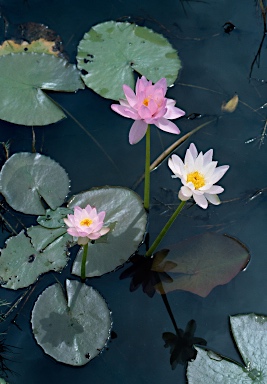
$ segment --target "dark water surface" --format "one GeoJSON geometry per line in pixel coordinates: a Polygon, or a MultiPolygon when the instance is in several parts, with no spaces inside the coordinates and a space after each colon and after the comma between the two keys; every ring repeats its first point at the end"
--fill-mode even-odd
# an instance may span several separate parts
{"type": "MultiPolygon", "coordinates": [[[[175,84],[168,92],[168,97],[176,99],[178,106],[189,114],[196,113],[203,117],[192,120],[184,118],[177,121],[183,134],[215,117],[221,117],[194,135],[192,140],[183,144],[175,153],[183,156],[190,142],[194,141],[199,150],[214,148],[215,158],[221,164],[230,164],[230,170],[220,184],[226,189],[221,197],[223,202],[219,207],[211,206],[205,211],[197,206],[185,209],[162,243],[163,247],[206,231],[230,234],[245,243],[250,248],[252,259],[246,271],[241,273],[227,285],[217,287],[205,298],[183,291],[174,291],[167,296],[178,327],[184,329],[189,320],[194,319],[197,325],[196,336],[206,339],[208,347],[233,359],[240,360],[229,331],[229,315],[252,312],[267,314],[267,247],[266,228],[267,162],[266,139],[263,135],[267,109],[259,108],[267,102],[267,64],[266,43],[263,43],[259,67],[255,64],[249,79],[252,64],[263,34],[263,18],[255,0],[234,1],[230,0],[194,1],[165,0],[143,1],[33,0],[0,1],[2,14],[9,22],[9,31],[15,30],[18,24],[31,21],[46,24],[59,34],[71,62],[75,62],[76,48],[84,33],[99,22],[124,18],[164,34],[178,51],[183,67],[175,84]],[[221,113],[221,104],[237,93],[241,101],[234,113],[221,113]],[[226,34],[223,25],[229,21],[237,28],[226,34]],[[262,189],[262,193],[251,199],[254,194],[262,189]]],[[[74,368],[57,363],[36,344],[29,325],[30,314],[35,300],[45,287],[59,279],[62,283],[70,274],[70,265],[60,274],[47,274],[39,281],[34,291],[19,313],[15,324],[9,326],[6,338],[8,344],[18,347],[7,365],[16,373],[8,376],[9,384],[77,383],[108,384],[126,383],[131,384],[182,384],[186,382],[184,366],[178,365],[175,370],[171,370],[169,349],[164,349],[163,332],[174,332],[174,328],[161,296],[157,294],[151,299],[140,289],[133,293],[129,291],[130,279],[120,280],[119,276],[128,265],[115,272],[90,280],[90,284],[101,292],[112,311],[114,332],[118,335],[108,345],[108,349],[84,367],[74,368]]],[[[128,142],[128,133],[132,122],[117,115],[110,108],[111,103],[87,89],[76,94],[52,94],[53,98],[67,109],[85,128],[89,134],[80,128],[70,117],[56,124],[35,128],[36,150],[59,162],[67,171],[71,180],[71,195],[95,186],[110,185],[132,186],[143,170],[145,141],[131,147],[128,142]],[[94,136],[114,163],[94,144],[89,135],[94,136]]],[[[178,185],[164,162],[152,175],[152,207],[150,217],[150,238],[154,239],[172,211],[163,206],[167,203],[176,204],[178,185]]],[[[32,150],[32,133],[31,128],[0,121],[0,141],[11,139],[11,153],[32,150]]],[[[152,128],[152,160],[177,138],[152,128]]],[[[13,302],[22,292],[1,289],[1,297],[13,302]]],[[[19,218],[28,226],[35,221],[19,213],[19,218]]],[[[8,235],[4,232],[1,237],[1,248],[8,235]]],[[[143,191],[141,185],[136,191],[142,195],[143,191]]],[[[3,323],[2,331],[8,327],[3,323]]]]}

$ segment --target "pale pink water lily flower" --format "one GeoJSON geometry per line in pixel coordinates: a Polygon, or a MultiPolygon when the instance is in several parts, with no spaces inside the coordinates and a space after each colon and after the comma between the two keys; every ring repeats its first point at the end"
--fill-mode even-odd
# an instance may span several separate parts
{"type": "Polygon", "coordinates": [[[97,214],[97,209],[88,205],[83,209],[78,206],[74,207],[74,214],[68,214],[64,220],[65,224],[69,227],[67,231],[70,235],[78,238],[78,244],[83,245],[87,244],[91,240],[95,240],[109,232],[110,228],[106,227],[103,227],[106,212],[102,211],[97,214]]]}
{"type": "Polygon", "coordinates": [[[126,99],[127,100],[119,100],[120,104],[112,104],[111,107],[114,111],[123,116],[135,120],[129,132],[129,140],[130,144],[136,144],[145,136],[148,124],[154,124],[161,130],[175,134],[179,134],[180,131],[176,125],[168,120],[176,119],[184,115],[186,113],[175,106],[176,101],[165,97],[167,90],[167,82],[165,78],[161,79],[153,85],[151,80],[150,82],[143,76],[137,80],[135,92],[127,85],[123,84],[123,89],[126,99]]]}
{"type": "Polygon", "coordinates": [[[180,200],[185,201],[192,197],[199,206],[205,210],[208,206],[208,202],[216,205],[220,205],[220,200],[217,194],[223,193],[224,189],[220,186],[214,184],[220,180],[229,168],[229,166],[225,165],[217,167],[217,161],[212,161],[213,152],[212,148],[204,154],[200,151],[199,155],[195,145],[192,142],[186,152],[184,163],[179,156],[173,155],[169,158],[168,165],[174,174],[172,177],[180,178],[183,185],[180,190],[178,196],[180,200]]]}

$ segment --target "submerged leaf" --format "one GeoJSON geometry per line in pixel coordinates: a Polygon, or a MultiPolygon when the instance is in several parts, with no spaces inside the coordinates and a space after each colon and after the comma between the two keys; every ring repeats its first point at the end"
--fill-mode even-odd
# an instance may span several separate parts
{"type": "Polygon", "coordinates": [[[0,119],[14,123],[28,126],[45,125],[57,122],[65,117],[63,111],[42,91],[45,90],[71,92],[84,88],[83,84],[80,78],[80,73],[74,65],[70,65],[66,60],[57,58],[52,55],[33,53],[19,53],[0,56],[0,119]]]}
{"type": "Polygon", "coordinates": [[[24,153],[18,153],[10,157],[3,166],[0,175],[0,191],[4,196],[9,205],[16,210],[28,214],[34,214],[36,215],[45,214],[45,210],[42,203],[41,198],[54,210],[63,203],[69,191],[69,181],[67,173],[60,165],[50,158],[40,154],[24,153]]]}
{"type": "MultiPolygon", "coordinates": [[[[26,236],[23,231],[16,236],[14,236],[7,240],[6,247],[1,251],[0,262],[0,275],[1,285],[6,288],[14,289],[14,290],[28,286],[34,283],[40,275],[49,271],[58,271],[64,268],[68,261],[67,250],[67,245],[71,238],[68,234],[59,237],[54,241],[50,236],[50,241],[46,241],[46,248],[44,249],[38,244],[32,245],[30,237],[26,236]]],[[[45,244],[45,237],[42,241],[42,245],[45,244]]]]}
{"type": "Polygon", "coordinates": [[[58,361],[67,364],[77,366],[84,365],[100,353],[105,346],[110,336],[111,324],[111,320],[110,311],[103,297],[93,288],[74,280],[66,280],[66,296],[60,284],[55,284],[47,288],[39,297],[35,304],[32,314],[32,325],[34,337],[39,345],[43,348],[44,352],[51,356],[58,361]]]}
{"type": "MultiPolygon", "coordinates": [[[[246,267],[250,258],[248,249],[241,243],[237,240],[227,235],[223,235],[214,233],[205,233],[186,240],[174,246],[169,247],[170,252],[165,260],[176,264],[171,270],[170,275],[173,279],[172,283],[165,284],[164,281],[156,286],[160,293],[166,293],[178,289],[192,292],[205,298],[215,286],[225,284],[232,280],[238,273],[246,267]]],[[[163,264],[162,269],[157,266],[156,270],[165,271],[166,266],[163,264]]]]}
{"type": "Polygon", "coordinates": [[[197,351],[197,356],[195,361],[188,363],[187,376],[189,384],[212,384],[220,382],[224,384],[241,384],[266,383],[267,373],[266,362],[267,356],[266,352],[267,338],[267,317],[261,315],[249,314],[247,315],[239,315],[230,317],[231,328],[235,341],[244,361],[245,366],[230,360],[211,351],[196,347],[197,351]]]}
{"type": "Polygon", "coordinates": [[[78,66],[82,71],[82,77],[86,85],[105,98],[116,99],[124,97],[122,86],[126,84],[133,88],[135,83],[134,76],[134,71],[155,82],[164,77],[165,77],[169,86],[176,80],[181,64],[176,51],[172,47],[168,40],[161,35],[145,27],[141,27],[127,22],[121,22],[109,21],[94,26],[84,37],[79,43],[77,56],[78,66]]]}
{"type": "MultiPolygon", "coordinates": [[[[68,205],[69,209],[78,206],[84,208],[89,204],[96,207],[98,211],[106,211],[105,221],[104,222],[107,227],[111,224],[116,223],[113,229],[107,235],[105,243],[97,242],[88,244],[88,254],[86,268],[86,275],[87,277],[104,275],[102,274],[112,271],[117,267],[127,261],[130,256],[136,251],[143,238],[146,228],[147,216],[143,206],[143,202],[136,193],[129,189],[121,187],[104,187],[93,189],[77,195],[73,197],[68,205]]],[[[81,248],[74,262],[72,272],[80,277],[81,268],[82,250],[81,248]]]]}

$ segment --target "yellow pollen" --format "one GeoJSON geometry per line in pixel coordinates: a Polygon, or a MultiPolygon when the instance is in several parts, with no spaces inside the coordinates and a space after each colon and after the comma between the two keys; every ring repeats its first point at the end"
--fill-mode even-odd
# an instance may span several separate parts
{"type": "Polygon", "coordinates": [[[80,223],[81,226],[85,226],[89,227],[93,222],[94,221],[88,218],[84,218],[86,219],[83,219],[80,223]]]}
{"type": "Polygon", "coordinates": [[[149,98],[145,98],[143,102],[143,106],[144,105],[147,107],[150,99],[149,98]]]}
{"type": "Polygon", "coordinates": [[[194,185],[197,190],[205,185],[205,180],[203,175],[197,171],[193,172],[192,172],[187,175],[187,182],[192,182],[194,185]]]}

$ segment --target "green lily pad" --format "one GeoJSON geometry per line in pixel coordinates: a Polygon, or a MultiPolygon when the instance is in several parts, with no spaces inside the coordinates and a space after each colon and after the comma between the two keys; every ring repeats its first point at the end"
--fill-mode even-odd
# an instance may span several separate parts
{"type": "Polygon", "coordinates": [[[249,251],[244,244],[229,236],[215,233],[205,233],[185,240],[173,246],[168,247],[170,251],[162,264],[152,266],[152,270],[159,272],[167,272],[173,280],[171,283],[167,282],[159,283],[156,287],[160,293],[166,293],[178,289],[192,292],[205,298],[215,286],[226,284],[234,278],[239,272],[245,268],[249,261],[250,257],[249,251]]]}
{"type": "MultiPolygon", "coordinates": [[[[37,251],[40,251],[44,249],[58,238],[65,234],[66,234],[67,231],[65,227],[59,228],[50,228],[52,229],[42,227],[37,225],[38,226],[33,226],[28,229],[27,232],[28,236],[30,236],[32,244],[37,251]]],[[[69,237],[70,241],[72,238],[70,235],[69,237]]]]}
{"type": "MultiPolygon", "coordinates": [[[[106,211],[105,226],[116,223],[112,230],[107,234],[107,239],[105,243],[95,241],[95,244],[88,243],[88,254],[86,268],[86,276],[99,276],[111,271],[125,262],[137,249],[143,238],[146,228],[147,216],[141,199],[136,193],[129,189],[121,187],[103,187],[101,188],[96,188],[80,194],[73,197],[68,206],[70,208],[77,206],[84,208],[88,204],[96,207],[98,212],[103,210],[106,211]]],[[[79,276],[81,267],[82,248],[78,253],[73,265],[72,273],[79,276]]]]}
{"type": "Polygon", "coordinates": [[[0,262],[0,280],[3,287],[15,290],[21,288],[26,287],[34,283],[40,275],[49,271],[59,271],[65,267],[68,261],[67,250],[67,244],[72,238],[67,234],[56,238],[55,242],[50,236],[50,242],[44,240],[47,240],[42,238],[42,244],[46,243],[48,244],[45,249],[44,249],[36,243],[36,247],[32,246],[31,240],[22,230],[19,234],[8,239],[6,243],[6,247],[1,251],[0,262]]]}
{"type": "Polygon", "coordinates": [[[65,224],[63,218],[66,218],[68,214],[74,213],[73,212],[73,210],[67,208],[61,207],[60,207],[55,210],[51,210],[51,209],[46,210],[46,214],[37,218],[37,222],[42,226],[46,228],[59,228],[64,226],[65,228],[65,224]]]}
{"type": "Polygon", "coordinates": [[[164,77],[165,77],[169,86],[176,80],[181,64],[176,51],[171,45],[165,37],[149,29],[125,22],[108,21],[95,26],[87,33],[79,43],[77,56],[78,68],[82,70],[82,77],[86,85],[97,93],[106,98],[117,100],[121,98],[125,98],[122,88],[123,84],[127,84],[133,89],[135,84],[134,71],[155,82],[164,77]]]}
{"type": "Polygon", "coordinates": [[[194,362],[189,362],[187,370],[188,384],[212,384],[216,383],[233,384],[266,383],[267,373],[266,361],[267,357],[266,349],[267,341],[267,317],[261,315],[249,314],[247,315],[239,315],[230,317],[231,328],[235,341],[243,359],[245,365],[240,364],[213,352],[209,350],[196,347],[197,351],[197,356],[194,362]]]}
{"type": "Polygon", "coordinates": [[[70,182],[67,173],[60,165],[50,158],[40,154],[24,153],[18,153],[10,157],[5,163],[0,173],[0,191],[4,196],[9,205],[16,210],[27,214],[42,215],[46,213],[42,203],[41,198],[54,210],[63,203],[69,191],[69,186],[70,182]]]}
{"type": "Polygon", "coordinates": [[[74,92],[85,87],[80,78],[80,73],[74,65],[70,65],[65,59],[58,58],[52,55],[33,53],[19,53],[0,56],[0,119],[8,121],[17,124],[29,126],[40,126],[54,123],[66,117],[63,111],[42,91],[47,90],[55,91],[74,92]]]}
{"type": "Polygon", "coordinates": [[[93,288],[74,280],[66,280],[66,295],[60,284],[55,284],[47,288],[39,297],[36,302],[32,312],[32,327],[34,336],[38,344],[43,348],[44,352],[51,356],[58,361],[67,364],[77,366],[85,365],[96,356],[98,355],[105,346],[110,336],[111,324],[111,318],[110,311],[103,297],[93,288]]]}

